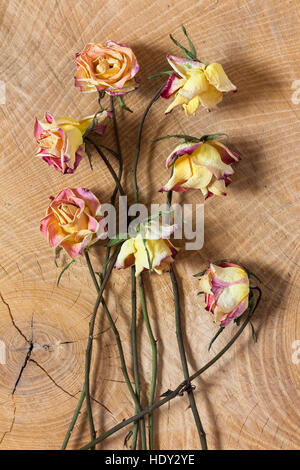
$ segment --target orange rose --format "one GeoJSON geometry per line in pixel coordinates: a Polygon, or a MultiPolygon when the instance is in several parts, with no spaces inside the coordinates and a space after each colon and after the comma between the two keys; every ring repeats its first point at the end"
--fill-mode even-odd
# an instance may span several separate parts
{"type": "Polygon", "coordinates": [[[131,48],[124,44],[119,44],[113,41],[107,41],[105,45],[91,43],[87,44],[82,52],[76,55],[76,61],[77,69],[75,77],[75,86],[80,88],[80,91],[87,93],[96,91],[101,92],[105,92],[110,95],[122,95],[134,90],[138,87],[136,76],[139,70],[139,65],[135,56],[131,48]]]}

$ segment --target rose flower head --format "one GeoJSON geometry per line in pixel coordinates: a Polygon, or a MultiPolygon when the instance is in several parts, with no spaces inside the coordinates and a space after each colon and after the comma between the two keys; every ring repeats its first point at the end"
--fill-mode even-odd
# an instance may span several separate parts
{"type": "Polygon", "coordinates": [[[240,156],[222,143],[215,139],[207,140],[202,138],[195,142],[188,142],[178,145],[167,158],[166,163],[167,168],[173,165],[173,172],[171,177],[167,183],[159,191],[164,192],[171,190],[177,192],[182,192],[191,189],[199,189],[206,198],[215,195],[226,195],[226,187],[232,182],[230,177],[234,172],[230,164],[240,160],[240,156]]]}
{"type": "Polygon", "coordinates": [[[205,309],[213,314],[215,321],[219,323],[221,327],[225,327],[232,320],[237,318],[243,314],[248,307],[249,293],[249,278],[245,269],[241,266],[224,261],[217,264],[210,263],[209,267],[199,279],[200,292],[204,293],[206,306],[205,309]]]}
{"type": "Polygon", "coordinates": [[[124,44],[119,44],[110,40],[104,44],[90,43],[85,46],[82,52],[76,55],[76,64],[77,68],[75,78],[75,86],[80,88],[80,91],[85,93],[94,92],[104,92],[110,95],[123,95],[136,89],[138,85],[136,77],[139,70],[139,65],[135,56],[131,48],[124,44]]]}
{"type": "Polygon", "coordinates": [[[90,191],[84,188],[68,188],[63,190],[55,197],[51,197],[51,202],[47,210],[46,215],[41,221],[40,226],[40,230],[44,237],[51,247],[62,247],[73,258],[77,257],[83,254],[84,249],[90,246],[100,239],[106,238],[107,234],[107,228],[105,220],[101,212],[101,206],[97,197],[90,191]]]}
{"type": "Polygon", "coordinates": [[[174,247],[168,238],[176,229],[178,225],[171,225],[173,226],[159,224],[152,220],[152,223],[146,226],[134,237],[128,239],[123,243],[115,265],[115,269],[123,269],[135,265],[136,269],[136,277],[143,271],[152,270],[159,274],[161,274],[170,270],[170,264],[174,262],[175,257],[178,251],[178,248],[174,247]]]}
{"type": "Polygon", "coordinates": [[[46,113],[45,118],[45,122],[41,122],[36,119],[34,130],[34,135],[39,147],[37,155],[50,165],[54,166],[55,169],[63,173],[74,173],[84,155],[84,142],[83,137],[90,126],[94,123],[92,131],[103,135],[106,126],[101,124],[111,112],[103,111],[95,116],[89,116],[79,121],[68,117],[60,117],[55,119],[51,114],[46,113]]]}
{"type": "Polygon", "coordinates": [[[173,102],[169,105],[165,112],[166,114],[171,112],[177,106],[182,105],[187,116],[194,114],[200,105],[209,109],[214,107],[223,100],[223,92],[236,92],[237,88],[231,82],[224,71],[222,65],[218,63],[205,64],[198,61],[167,55],[167,59],[169,63],[174,71],[170,76],[164,88],[161,93],[162,97],[167,99],[174,98],[173,102]]]}

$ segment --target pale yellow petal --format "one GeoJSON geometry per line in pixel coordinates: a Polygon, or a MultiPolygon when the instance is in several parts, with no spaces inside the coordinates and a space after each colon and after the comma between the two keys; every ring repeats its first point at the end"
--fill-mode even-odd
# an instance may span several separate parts
{"type": "Polygon", "coordinates": [[[197,189],[206,188],[209,184],[213,176],[212,172],[206,168],[198,165],[194,165],[193,163],[193,159],[191,159],[192,167],[192,176],[185,182],[184,186],[191,188],[197,189]]]}
{"type": "Polygon", "coordinates": [[[191,160],[193,168],[198,166],[205,167],[218,178],[222,177],[224,174],[229,175],[233,174],[233,170],[231,166],[226,164],[222,161],[221,157],[216,147],[208,143],[204,143],[200,146],[193,152],[191,160]]]}
{"type": "MultiPolygon", "coordinates": [[[[67,146],[65,152],[70,158],[72,163],[73,166],[75,162],[75,155],[78,149],[83,142],[82,135],[80,131],[77,127],[70,126],[67,126],[63,128],[63,129],[66,135],[67,141],[67,146]],[[69,129],[65,128],[69,127],[69,129]]],[[[70,164],[67,165],[70,166],[70,164]]]]}
{"type": "Polygon", "coordinates": [[[199,280],[199,285],[200,291],[202,291],[206,293],[211,293],[211,282],[209,274],[204,274],[199,280]]]}
{"type": "Polygon", "coordinates": [[[224,71],[224,70],[221,64],[217,63],[212,63],[207,66],[204,73],[210,84],[214,86],[215,88],[221,92],[227,92],[234,91],[236,90],[236,86],[231,82],[224,71]]]}
{"type": "Polygon", "coordinates": [[[63,116],[64,117],[60,117],[56,118],[54,122],[56,126],[64,129],[64,128],[68,129],[73,126],[76,127],[79,125],[79,121],[69,117],[63,116]]]}
{"type": "Polygon", "coordinates": [[[92,118],[88,118],[84,119],[79,122],[78,128],[80,131],[82,135],[83,135],[91,123],[93,119],[93,116],[92,118]]]}
{"type": "Polygon", "coordinates": [[[168,191],[181,184],[186,182],[192,175],[192,170],[190,161],[190,157],[188,155],[184,155],[182,156],[177,158],[177,159],[174,164],[173,168],[174,168],[172,177],[170,179],[166,185],[165,185],[164,189],[168,191]]]}
{"type": "Polygon", "coordinates": [[[190,72],[188,78],[185,82],[184,86],[179,90],[179,95],[188,99],[189,100],[193,99],[196,96],[208,90],[209,84],[203,71],[199,70],[200,71],[196,71],[190,72]]]}
{"type": "Polygon", "coordinates": [[[146,240],[146,244],[147,248],[148,251],[148,255],[144,245],[144,242],[142,237],[139,233],[135,239],[135,245],[136,249],[135,258],[136,276],[137,276],[145,269],[149,269],[149,265],[148,256],[149,254],[149,256],[151,265],[152,265],[153,256],[152,247],[150,243],[149,245],[149,240],[146,240]]]}
{"type": "Polygon", "coordinates": [[[224,289],[220,295],[217,302],[219,308],[225,313],[229,313],[233,311],[249,293],[249,284],[236,284],[224,289]]]}
{"type": "Polygon", "coordinates": [[[210,85],[207,91],[203,93],[199,96],[202,107],[203,106],[210,109],[211,108],[215,107],[216,105],[222,101],[223,96],[221,92],[217,90],[214,86],[210,85]]]}
{"type": "Polygon", "coordinates": [[[177,94],[174,100],[173,101],[166,110],[165,113],[166,114],[172,111],[174,107],[178,106],[179,105],[187,103],[188,101],[187,99],[183,97],[178,94],[177,94]]]}
{"type": "Polygon", "coordinates": [[[194,114],[198,108],[200,104],[200,100],[199,96],[195,96],[193,99],[188,102],[188,104],[183,104],[183,107],[187,116],[194,114]]]}
{"type": "Polygon", "coordinates": [[[224,180],[217,180],[212,183],[212,184],[208,186],[208,191],[214,194],[219,196],[222,195],[226,195],[226,188],[224,180]]]}
{"type": "Polygon", "coordinates": [[[130,266],[134,264],[135,260],[134,255],[136,251],[135,244],[135,239],[131,238],[130,238],[123,243],[117,259],[115,267],[118,269],[122,269],[130,266]]]}
{"type": "Polygon", "coordinates": [[[158,239],[160,240],[147,240],[147,248],[151,250],[152,255],[153,253],[152,263],[152,267],[153,269],[158,268],[170,257],[171,257],[172,253],[168,245],[167,241],[163,239],[158,239]]]}
{"type": "Polygon", "coordinates": [[[219,279],[226,282],[235,282],[241,280],[247,281],[248,283],[248,276],[246,271],[241,267],[237,265],[235,266],[229,266],[225,267],[216,265],[214,264],[210,264],[212,272],[217,276],[218,280],[219,279]]]}

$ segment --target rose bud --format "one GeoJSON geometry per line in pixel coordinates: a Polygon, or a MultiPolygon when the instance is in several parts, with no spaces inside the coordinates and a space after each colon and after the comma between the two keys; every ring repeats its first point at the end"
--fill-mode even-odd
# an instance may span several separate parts
{"type": "Polygon", "coordinates": [[[230,177],[234,172],[230,164],[241,159],[239,155],[217,140],[210,140],[206,142],[186,143],[178,145],[166,160],[166,166],[167,168],[173,165],[173,173],[170,179],[165,186],[160,189],[161,192],[166,192],[170,190],[177,192],[182,192],[191,189],[196,189],[201,190],[202,194],[207,198],[214,195],[226,195],[226,187],[232,182],[230,177]]]}
{"type": "Polygon", "coordinates": [[[94,116],[89,116],[79,121],[68,117],[55,118],[47,112],[45,116],[45,122],[41,122],[36,120],[34,128],[34,135],[39,146],[37,156],[40,157],[50,165],[54,166],[55,169],[63,173],[74,173],[80,162],[84,154],[84,144],[83,137],[94,118],[97,122],[92,131],[103,135],[106,126],[100,123],[110,114],[106,110],[94,116]]]}
{"type": "Polygon", "coordinates": [[[122,95],[134,90],[138,87],[136,76],[139,70],[139,65],[135,56],[131,48],[124,44],[119,44],[113,41],[107,41],[104,45],[95,43],[91,43],[87,44],[82,52],[76,55],[76,63],[77,69],[75,77],[75,86],[80,88],[80,91],[85,93],[94,92],[104,92],[110,95],[122,95]]]}
{"type": "Polygon", "coordinates": [[[68,188],[62,190],[55,198],[51,196],[51,202],[47,210],[46,215],[41,221],[40,226],[40,230],[44,237],[51,247],[62,247],[73,258],[77,257],[83,254],[84,249],[89,247],[100,239],[106,238],[107,234],[107,229],[105,220],[101,213],[101,206],[99,201],[95,195],[87,189],[83,188],[68,188]]]}
{"type": "Polygon", "coordinates": [[[199,279],[200,291],[204,293],[206,306],[205,309],[213,314],[216,322],[219,322],[221,327],[225,327],[232,320],[237,318],[243,314],[248,307],[249,291],[249,278],[247,273],[244,268],[238,265],[227,262],[220,262],[218,265],[211,263],[209,267],[199,279]]]}
{"type": "Polygon", "coordinates": [[[223,96],[222,92],[237,92],[236,86],[232,84],[225,73],[221,64],[213,63],[207,65],[196,60],[191,60],[167,55],[167,59],[169,63],[174,71],[170,76],[161,94],[162,97],[168,99],[174,96],[174,100],[165,111],[166,114],[171,112],[175,106],[182,105],[186,115],[194,114],[200,105],[208,108],[212,108],[222,101],[223,96]]]}
{"type": "Polygon", "coordinates": [[[115,269],[123,269],[135,265],[136,269],[136,277],[143,271],[152,270],[159,274],[170,271],[170,264],[174,262],[174,258],[179,250],[175,247],[173,245],[168,238],[176,229],[177,225],[170,226],[162,225],[158,228],[157,224],[151,224],[151,227],[147,227],[144,234],[138,233],[136,237],[128,239],[123,243],[115,265],[115,269]]]}

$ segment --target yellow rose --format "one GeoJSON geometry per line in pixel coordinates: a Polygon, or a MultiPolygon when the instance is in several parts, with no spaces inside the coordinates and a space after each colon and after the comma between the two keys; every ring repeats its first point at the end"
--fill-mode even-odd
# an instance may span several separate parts
{"type": "MultiPolygon", "coordinates": [[[[94,116],[89,116],[79,121],[68,117],[54,118],[51,114],[46,113],[45,118],[45,122],[41,122],[36,119],[34,130],[34,135],[39,146],[37,154],[40,157],[50,165],[54,166],[55,169],[63,173],[74,173],[80,162],[84,154],[84,147],[83,136],[93,120],[94,116]]],[[[103,134],[106,126],[100,123],[111,113],[106,111],[97,114],[97,123],[93,128],[93,132],[103,134]]]]}
{"type": "Polygon", "coordinates": [[[176,225],[172,226],[163,225],[159,227],[154,223],[146,231],[143,238],[141,233],[138,233],[136,237],[128,239],[123,243],[115,265],[115,269],[123,269],[135,265],[136,269],[136,276],[138,276],[142,271],[149,270],[149,268],[159,274],[170,270],[170,264],[173,263],[178,250],[169,240],[168,237],[174,232],[177,227],[176,225]]]}
{"type": "Polygon", "coordinates": [[[240,266],[227,262],[223,262],[217,265],[211,263],[209,267],[204,274],[199,280],[200,291],[204,292],[206,305],[205,309],[213,314],[215,321],[218,321],[223,328],[232,320],[242,315],[248,307],[249,293],[249,278],[247,272],[240,266]]]}
{"type": "Polygon", "coordinates": [[[174,101],[170,104],[164,113],[170,113],[175,106],[182,105],[186,115],[194,114],[200,105],[209,108],[216,106],[223,98],[222,92],[237,92],[236,86],[231,83],[223,69],[222,65],[218,63],[212,63],[207,65],[195,60],[180,58],[168,55],[167,59],[174,71],[167,81],[166,85],[162,91],[161,96],[167,99],[174,97],[174,101]]]}
{"type": "Polygon", "coordinates": [[[173,173],[169,181],[159,191],[166,192],[170,190],[177,192],[182,192],[191,189],[196,189],[201,190],[202,194],[207,198],[214,195],[226,195],[226,187],[232,182],[230,177],[234,172],[230,164],[240,160],[240,156],[236,153],[230,150],[227,146],[216,140],[211,140],[204,142],[191,142],[178,145],[168,157],[166,163],[167,168],[173,165],[173,173]]]}

